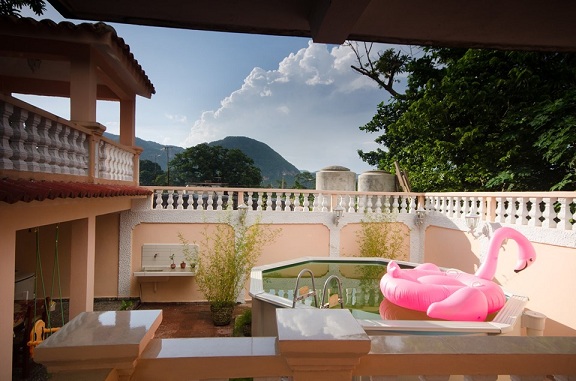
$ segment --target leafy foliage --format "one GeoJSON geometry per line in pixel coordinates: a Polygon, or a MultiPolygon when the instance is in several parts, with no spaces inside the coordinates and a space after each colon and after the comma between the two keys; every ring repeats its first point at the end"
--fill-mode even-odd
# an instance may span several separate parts
{"type": "Polygon", "coordinates": [[[203,183],[207,182],[226,183],[231,186],[254,187],[258,187],[262,181],[262,177],[259,169],[254,165],[254,161],[238,149],[227,149],[220,146],[211,146],[205,143],[186,149],[182,152],[175,155],[174,159],[170,162],[170,173],[171,185],[185,186],[195,183],[203,183]]]}
{"type": "Polygon", "coordinates": [[[375,141],[385,147],[371,152],[358,151],[363,160],[384,170],[393,171],[395,160],[408,171],[414,191],[449,191],[574,189],[576,185],[575,166],[576,156],[574,118],[576,82],[576,54],[462,49],[424,48],[422,55],[410,57],[394,55],[387,51],[382,54],[368,77],[377,76],[381,67],[390,67],[378,61],[402,60],[396,75],[408,74],[407,87],[404,93],[395,95],[389,103],[378,105],[377,114],[361,130],[381,134],[375,141]]]}
{"type": "Polygon", "coordinates": [[[308,171],[302,171],[302,172],[296,175],[295,178],[294,185],[294,189],[315,189],[316,176],[308,171]]]}
{"type": "Polygon", "coordinates": [[[378,257],[390,259],[408,260],[408,253],[404,243],[406,235],[403,231],[400,224],[395,223],[395,219],[393,214],[387,213],[382,214],[366,213],[361,222],[361,229],[357,233],[357,240],[360,250],[359,257],[378,257]]]}
{"type": "Polygon", "coordinates": [[[198,286],[208,301],[214,304],[223,304],[234,302],[238,296],[242,282],[247,276],[256,263],[264,247],[274,241],[280,230],[271,228],[261,224],[259,220],[252,225],[248,225],[245,214],[239,213],[236,224],[233,220],[232,214],[228,214],[226,219],[223,223],[217,224],[214,231],[204,230],[201,245],[201,253],[198,257],[198,267],[196,275],[198,286]]]}
{"type": "Polygon", "coordinates": [[[166,175],[158,163],[147,160],[140,160],[139,171],[139,180],[141,185],[149,185],[147,186],[156,185],[160,185],[164,184],[165,179],[166,175]]]}
{"type": "Polygon", "coordinates": [[[20,10],[24,7],[28,7],[37,15],[42,15],[45,10],[45,0],[0,0],[0,15],[20,16],[20,10]]]}

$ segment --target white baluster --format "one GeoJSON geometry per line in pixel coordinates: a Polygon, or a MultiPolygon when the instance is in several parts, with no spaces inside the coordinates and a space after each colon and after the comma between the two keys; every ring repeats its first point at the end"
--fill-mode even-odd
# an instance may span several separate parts
{"type": "Polygon", "coordinates": [[[166,205],[163,209],[169,210],[173,210],[174,209],[173,204],[173,190],[169,189],[167,189],[163,192],[165,193],[166,201],[166,205]]]}
{"type": "Polygon", "coordinates": [[[358,207],[357,212],[360,213],[364,213],[366,209],[365,203],[366,201],[366,196],[364,195],[359,195],[358,197],[357,195],[358,207]]]}
{"type": "Polygon", "coordinates": [[[27,135],[25,143],[24,141],[24,146],[27,155],[26,160],[29,172],[39,172],[40,170],[39,162],[40,158],[40,155],[37,149],[37,145],[40,139],[38,132],[37,127],[41,120],[41,117],[38,115],[33,113],[29,113],[25,123],[26,133],[27,135]]]}
{"type": "Polygon", "coordinates": [[[130,181],[134,180],[134,161],[133,163],[134,156],[131,152],[125,151],[124,150],[125,162],[125,180],[130,181]]]}
{"type": "Polygon", "coordinates": [[[544,198],[544,211],[541,213],[544,219],[542,222],[542,227],[547,228],[556,228],[556,214],[554,204],[556,202],[556,198],[544,198]]]}
{"type": "Polygon", "coordinates": [[[84,133],[81,133],[78,143],[78,149],[79,149],[78,153],[80,161],[79,166],[79,175],[88,175],[89,158],[89,152],[88,135],[84,133]]]}
{"type": "Polygon", "coordinates": [[[569,220],[572,220],[572,225],[569,230],[576,231],[576,197],[571,198],[573,199],[568,199],[568,201],[566,203],[567,207],[574,208],[570,210],[575,212],[571,212],[571,216],[570,216],[569,220]]]}
{"type": "Polygon", "coordinates": [[[348,200],[348,211],[349,213],[353,213],[356,212],[355,207],[356,207],[355,202],[356,200],[356,196],[351,195],[348,200]]]}
{"type": "Polygon", "coordinates": [[[486,199],[483,197],[478,197],[479,203],[479,213],[481,217],[481,219],[486,220],[488,220],[487,206],[486,199]]]}
{"type": "Polygon", "coordinates": [[[415,197],[411,197],[407,200],[410,202],[409,207],[409,209],[411,213],[415,213],[416,209],[417,209],[416,202],[417,198],[415,197]]]}
{"type": "Polygon", "coordinates": [[[434,202],[433,200],[434,211],[440,212],[441,214],[440,201],[440,197],[436,196],[435,196],[433,198],[434,202]]]}
{"type": "Polygon", "coordinates": [[[390,203],[390,197],[391,196],[387,195],[385,197],[384,195],[383,209],[383,213],[388,214],[391,212],[390,203]]]}
{"type": "Polygon", "coordinates": [[[369,214],[370,212],[370,214],[374,212],[373,204],[372,200],[374,199],[370,196],[366,196],[365,198],[366,202],[366,209],[369,214]]]}
{"type": "Polygon", "coordinates": [[[12,158],[13,168],[20,171],[27,171],[28,166],[26,162],[27,154],[25,148],[25,143],[27,136],[24,126],[24,122],[27,118],[27,111],[17,107],[14,111],[10,120],[13,129],[13,133],[10,141],[10,145],[12,149],[12,158]]]}
{"type": "Polygon", "coordinates": [[[454,209],[456,198],[454,197],[448,197],[446,198],[447,204],[446,203],[447,211],[447,216],[450,218],[457,217],[459,216],[455,216],[454,209]]]}
{"type": "Polygon", "coordinates": [[[158,209],[163,209],[162,204],[163,201],[162,198],[163,191],[161,190],[156,190],[155,193],[155,200],[156,204],[155,209],[160,210],[158,209]]]}
{"type": "Polygon", "coordinates": [[[223,209],[222,204],[223,206],[223,192],[214,192],[213,195],[214,196],[216,197],[216,210],[218,211],[222,211],[223,209]]]}
{"type": "Polygon", "coordinates": [[[111,178],[115,180],[116,180],[120,179],[121,169],[120,171],[121,165],[121,156],[119,150],[114,146],[110,144],[108,144],[111,155],[110,154],[111,159],[110,166],[111,174],[111,178]]]}
{"type": "Polygon", "coordinates": [[[314,197],[312,205],[312,211],[319,211],[319,202],[321,195],[317,193],[314,193],[313,195],[314,197]]]}
{"type": "Polygon", "coordinates": [[[517,210],[518,217],[518,221],[516,222],[522,225],[527,225],[528,223],[527,215],[528,216],[527,203],[528,199],[521,197],[517,199],[519,203],[518,212],[517,210]]]}
{"type": "Polygon", "coordinates": [[[266,196],[264,200],[265,200],[264,205],[264,210],[270,211],[274,211],[274,193],[270,192],[268,192],[266,193],[267,197],[266,196]]]}
{"type": "Polygon", "coordinates": [[[407,207],[406,202],[407,204],[407,198],[405,197],[399,197],[399,214],[403,214],[406,213],[406,209],[407,207]]]}
{"type": "Polygon", "coordinates": [[[291,198],[291,194],[285,193],[284,194],[285,200],[285,204],[284,211],[286,212],[290,212],[293,210],[292,206],[293,202],[291,198]]]}
{"type": "Polygon", "coordinates": [[[254,192],[247,192],[247,202],[248,210],[253,210],[253,196],[254,192]]]}
{"type": "Polygon", "coordinates": [[[507,203],[506,212],[505,222],[509,224],[514,224],[516,220],[515,198],[508,197],[506,200],[507,203]]]}
{"type": "Polygon", "coordinates": [[[61,166],[62,173],[66,174],[70,174],[70,167],[71,161],[69,156],[70,146],[68,141],[68,137],[71,132],[70,127],[66,125],[62,125],[62,128],[60,132],[60,139],[59,154],[61,158],[62,162],[62,168],[61,166]]]}
{"type": "Polygon", "coordinates": [[[529,200],[531,204],[531,208],[529,212],[529,215],[530,219],[528,223],[529,226],[533,227],[537,227],[541,226],[542,221],[541,223],[540,217],[541,217],[540,205],[542,201],[542,198],[538,197],[534,198],[530,198],[529,200]]]}
{"type": "Polygon", "coordinates": [[[310,193],[304,193],[303,207],[303,211],[305,212],[309,212],[310,210],[310,203],[309,201],[310,193]]]}
{"type": "Polygon", "coordinates": [[[69,166],[68,166],[70,174],[74,175],[78,175],[78,166],[77,159],[78,161],[75,144],[75,140],[78,136],[78,131],[73,128],[69,128],[69,133],[66,139],[68,148],[67,151],[67,156],[69,160],[69,166]]]}
{"type": "Polygon", "coordinates": [[[204,192],[201,197],[202,199],[203,205],[203,209],[206,210],[214,210],[213,205],[213,200],[212,193],[210,192],[204,192]]]}
{"type": "Polygon", "coordinates": [[[13,155],[13,151],[10,145],[10,141],[13,135],[13,130],[10,124],[9,120],[13,112],[13,106],[10,104],[0,100],[0,165],[0,169],[13,169],[13,163],[11,159],[13,155]]]}
{"type": "Polygon", "coordinates": [[[329,211],[328,207],[329,203],[329,198],[325,196],[322,196],[322,200],[321,211],[323,212],[327,212],[329,211]]]}
{"type": "Polygon", "coordinates": [[[264,210],[262,208],[263,196],[263,192],[258,192],[257,205],[257,206],[256,210],[260,211],[264,210]]]}
{"type": "Polygon", "coordinates": [[[106,169],[107,153],[105,147],[105,142],[101,140],[98,143],[98,162],[97,169],[95,172],[96,177],[100,178],[104,178],[105,177],[106,169]]]}
{"type": "Polygon", "coordinates": [[[61,143],[60,138],[60,134],[62,127],[60,123],[53,121],[48,131],[50,142],[48,147],[50,158],[49,164],[51,168],[52,173],[62,173],[62,169],[63,161],[59,150],[61,143]]]}
{"type": "Polygon", "coordinates": [[[176,191],[174,192],[177,198],[176,201],[176,209],[178,210],[182,210],[184,209],[183,205],[184,199],[183,201],[183,196],[185,193],[184,189],[183,191],[174,190],[176,191]]]}
{"type": "Polygon", "coordinates": [[[572,225],[570,219],[572,218],[572,214],[570,210],[570,206],[566,198],[559,198],[558,201],[560,205],[559,211],[557,215],[558,218],[557,227],[562,230],[572,230],[572,225]]]}
{"type": "Polygon", "coordinates": [[[505,205],[505,198],[501,197],[496,197],[497,203],[497,207],[496,211],[497,215],[495,219],[495,222],[499,222],[501,223],[505,222],[505,216],[506,212],[505,205]]]}
{"type": "MultiPolygon", "coordinates": [[[[460,197],[456,196],[454,197],[453,198],[453,210],[454,218],[461,218],[462,214],[461,210],[463,205],[466,201],[466,197],[460,197]]],[[[471,202],[474,202],[474,199],[472,198],[471,202]]]]}
{"type": "Polygon", "coordinates": [[[293,204],[294,206],[294,211],[298,211],[300,212],[304,210],[303,203],[304,205],[304,200],[307,196],[308,195],[302,192],[298,192],[294,194],[294,200],[293,204]]]}
{"type": "Polygon", "coordinates": [[[50,163],[50,155],[49,148],[50,140],[49,136],[48,131],[51,125],[51,121],[43,117],[37,127],[38,138],[37,147],[37,151],[39,155],[38,163],[39,167],[39,171],[45,173],[51,173],[52,169],[50,163]]]}
{"type": "Polygon", "coordinates": [[[391,197],[393,197],[392,204],[392,213],[397,213],[399,209],[399,196],[397,195],[395,195],[391,197]]]}

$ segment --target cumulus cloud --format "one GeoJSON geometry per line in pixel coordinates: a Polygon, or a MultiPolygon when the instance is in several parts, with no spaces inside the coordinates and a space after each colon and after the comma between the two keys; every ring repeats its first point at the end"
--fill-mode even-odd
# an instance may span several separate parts
{"type": "Polygon", "coordinates": [[[376,111],[376,105],[387,97],[386,93],[377,87],[374,82],[358,74],[349,67],[356,62],[352,50],[345,46],[331,47],[310,42],[308,47],[290,55],[280,62],[277,70],[266,70],[256,68],[246,77],[242,86],[222,100],[219,109],[204,112],[194,123],[186,142],[187,146],[221,139],[227,136],[245,136],[264,142],[300,169],[314,171],[330,165],[342,165],[359,172],[370,168],[358,158],[357,149],[375,149],[374,136],[362,132],[357,128],[369,122],[376,111]]]}

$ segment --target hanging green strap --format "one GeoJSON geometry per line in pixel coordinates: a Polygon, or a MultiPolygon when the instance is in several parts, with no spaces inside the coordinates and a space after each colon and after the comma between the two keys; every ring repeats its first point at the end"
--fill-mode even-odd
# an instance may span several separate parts
{"type": "MultiPolygon", "coordinates": [[[[63,299],[62,292],[60,271],[59,258],[59,225],[56,225],[55,242],[54,262],[52,278],[51,296],[55,295],[54,290],[54,285],[57,278],[58,285],[60,310],[62,325],[65,323],[65,319],[63,306],[62,299],[63,299]]],[[[48,324],[48,328],[51,328],[51,324],[49,320],[48,324]]],[[[47,315],[50,316],[50,314],[47,315]]]]}
{"type": "MultiPolygon", "coordinates": [[[[37,299],[39,290],[38,289],[38,281],[40,280],[42,288],[44,299],[45,308],[48,312],[48,306],[46,306],[46,291],[43,274],[42,264],[40,252],[40,242],[39,227],[35,228],[36,252],[36,271],[34,303],[34,316],[37,316],[37,299]]],[[[47,316],[49,317],[49,313],[47,316]]]]}

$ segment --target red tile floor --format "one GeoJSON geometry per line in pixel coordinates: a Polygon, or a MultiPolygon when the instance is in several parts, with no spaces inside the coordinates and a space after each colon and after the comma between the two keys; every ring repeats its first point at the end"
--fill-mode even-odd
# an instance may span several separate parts
{"type": "MultiPolygon", "coordinates": [[[[234,322],[227,326],[217,327],[212,323],[210,309],[208,303],[142,303],[136,308],[140,310],[161,309],[163,312],[163,320],[155,335],[156,338],[176,338],[199,337],[227,337],[232,336],[234,322]]],[[[247,309],[251,308],[250,304],[238,304],[234,311],[234,316],[237,316],[247,309]]]]}

